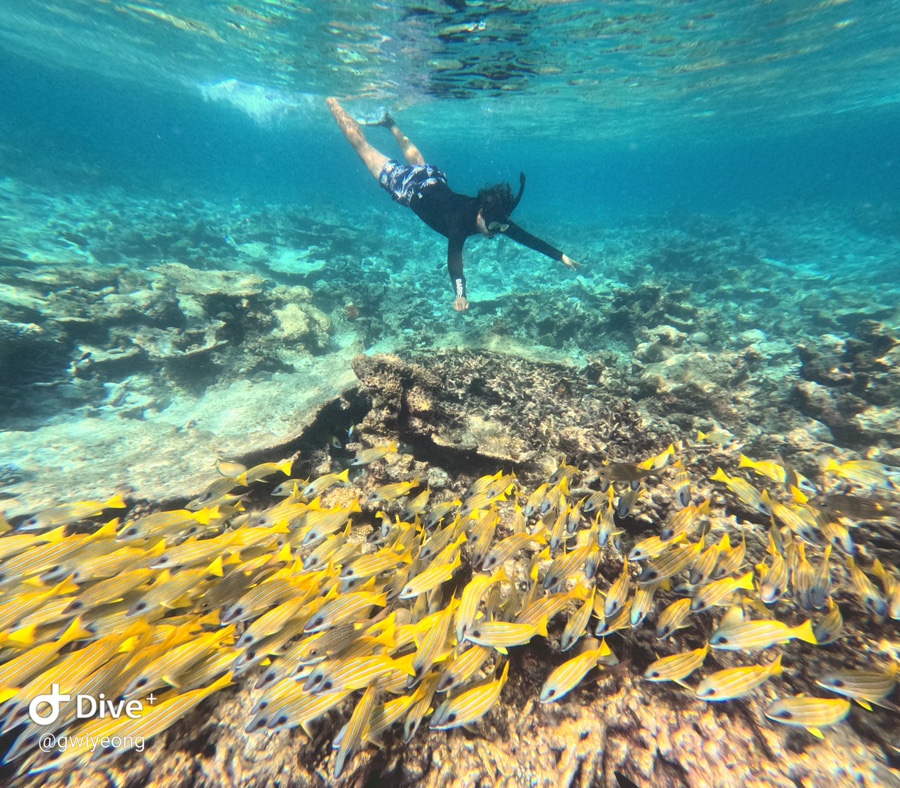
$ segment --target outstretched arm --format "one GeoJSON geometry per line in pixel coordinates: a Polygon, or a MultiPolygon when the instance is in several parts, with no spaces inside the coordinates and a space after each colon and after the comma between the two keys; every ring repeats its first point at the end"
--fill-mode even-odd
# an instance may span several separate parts
{"type": "Polygon", "coordinates": [[[510,222],[508,227],[504,234],[513,240],[523,245],[562,263],[573,270],[579,265],[561,251],[557,249],[546,242],[529,233],[515,223],[510,222]]]}
{"type": "Polygon", "coordinates": [[[450,238],[448,245],[448,269],[455,293],[454,309],[460,313],[469,309],[469,304],[466,295],[466,282],[463,269],[462,251],[465,237],[458,239],[450,238]]]}

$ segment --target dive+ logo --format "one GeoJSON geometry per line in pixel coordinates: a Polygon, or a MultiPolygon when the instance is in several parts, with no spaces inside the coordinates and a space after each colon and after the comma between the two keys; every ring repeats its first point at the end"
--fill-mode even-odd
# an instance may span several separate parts
{"type": "MultiPolygon", "coordinates": [[[[96,698],[91,695],[80,694],[76,695],[76,719],[87,719],[96,717],[107,718],[118,718],[124,715],[132,719],[141,719],[143,710],[143,702],[138,700],[124,700],[114,701],[107,699],[103,693],[96,698]]],[[[71,695],[60,692],[59,684],[52,683],[50,693],[37,695],[30,703],[28,709],[30,720],[39,725],[50,725],[58,719],[62,705],[72,699],[71,695]],[[45,704],[50,709],[45,713],[40,713],[39,708],[45,704]]],[[[155,699],[152,695],[147,698],[152,705],[155,699]]]]}

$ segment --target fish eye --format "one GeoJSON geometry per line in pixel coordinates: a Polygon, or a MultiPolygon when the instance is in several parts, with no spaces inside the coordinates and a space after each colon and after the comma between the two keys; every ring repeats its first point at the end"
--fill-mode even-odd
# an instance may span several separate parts
{"type": "Polygon", "coordinates": [[[329,680],[323,683],[323,689],[327,691],[332,689],[333,685],[333,681],[329,680]]]}
{"type": "Polygon", "coordinates": [[[547,697],[551,697],[555,695],[556,693],[556,689],[554,688],[550,688],[547,693],[547,697]]]}
{"type": "Polygon", "coordinates": [[[470,634],[475,637],[480,637],[481,633],[480,629],[474,629],[470,634]]]}
{"type": "Polygon", "coordinates": [[[776,717],[782,719],[792,719],[793,715],[790,711],[785,709],[786,710],[781,710],[774,715],[772,715],[776,717]]]}
{"type": "Polygon", "coordinates": [[[148,678],[142,678],[137,681],[137,682],[135,686],[137,687],[141,687],[145,686],[148,682],[148,678]]]}
{"type": "Polygon", "coordinates": [[[659,671],[653,671],[650,675],[651,678],[659,678],[661,674],[660,675],[659,671]]]}
{"type": "Polygon", "coordinates": [[[252,661],[255,657],[256,653],[255,649],[252,649],[247,652],[247,659],[252,661]]]}
{"type": "Polygon", "coordinates": [[[146,602],[139,602],[135,607],[135,611],[140,611],[145,610],[147,606],[146,602]]]}
{"type": "Polygon", "coordinates": [[[720,637],[716,639],[716,642],[722,644],[726,644],[729,642],[727,637],[720,637]]]}
{"type": "Polygon", "coordinates": [[[835,679],[831,682],[833,687],[841,688],[845,686],[845,683],[840,679],[835,679]]]}
{"type": "Polygon", "coordinates": [[[324,617],[322,616],[318,616],[315,620],[314,618],[313,624],[314,626],[318,626],[324,622],[324,617]]]}
{"type": "Polygon", "coordinates": [[[714,694],[714,690],[710,687],[706,687],[701,690],[698,690],[698,695],[706,697],[714,694]]]}
{"type": "Polygon", "coordinates": [[[457,719],[457,715],[456,713],[452,713],[447,716],[447,720],[445,720],[449,723],[453,723],[457,719]]]}
{"type": "Polygon", "coordinates": [[[287,715],[281,715],[276,721],[276,725],[281,725],[286,724],[288,720],[287,715]]]}
{"type": "Polygon", "coordinates": [[[261,700],[259,706],[259,710],[264,710],[269,705],[269,701],[267,700],[261,700]]]}

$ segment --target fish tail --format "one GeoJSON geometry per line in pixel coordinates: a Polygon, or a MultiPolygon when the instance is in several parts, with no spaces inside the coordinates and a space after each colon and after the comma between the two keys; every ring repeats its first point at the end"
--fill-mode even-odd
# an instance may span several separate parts
{"type": "Polygon", "coordinates": [[[127,504],[120,493],[117,493],[103,503],[103,508],[127,508],[127,504]]]}
{"type": "Polygon", "coordinates": [[[293,465],[293,460],[289,459],[285,460],[277,466],[279,470],[287,476],[290,477],[291,470],[293,465]]]}
{"type": "Polygon", "coordinates": [[[793,637],[815,645],[819,644],[815,637],[812,626],[812,620],[809,619],[803,623],[789,630],[793,637]]]}

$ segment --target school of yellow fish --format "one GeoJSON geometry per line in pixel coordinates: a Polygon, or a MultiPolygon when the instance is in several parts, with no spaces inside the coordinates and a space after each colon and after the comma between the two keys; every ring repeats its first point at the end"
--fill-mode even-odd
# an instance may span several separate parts
{"type": "MultiPolygon", "coordinates": [[[[658,639],[668,639],[706,613],[718,618],[706,645],[653,661],[643,676],[650,682],[676,682],[702,703],[741,698],[782,671],[781,657],[709,673],[693,687],[685,683],[713,649],[753,653],[795,640],[821,647],[842,638],[842,606],[855,605],[878,620],[900,619],[900,581],[895,568],[857,563],[852,533],[859,521],[898,516],[895,483],[887,468],[869,460],[827,463],[816,485],[784,463],[742,457],[737,475],[715,470],[716,498],[696,501],[690,475],[674,446],[640,462],[608,462],[582,472],[563,462],[546,482],[526,495],[511,472],[478,478],[460,498],[435,502],[417,479],[383,485],[362,498],[349,469],[308,480],[290,479],[291,461],[252,467],[219,461],[220,477],[184,509],[113,519],[91,531],[87,521],[127,505],[121,497],[59,505],[35,514],[13,528],[0,514],[0,718],[3,732],[20,731],[4,761],[30,773],[113,755],[90,754],[93,739],[130,735],[149,738],[171,727],[211,694],[234,683],[262,691],[245,728],[249,734],[308,726],[339,705],[351,713],[333,742],[335,778],[367,742],[377,745],[395,724],[409,742],[423,722],[439,731],[475,723],[497,703],[510,674],[508,651],[547,633],[554,618],[553,646],[576,655],[551,670],[539,694],[543,704],[562,700],[594,670],[618,663],[606,636],[643,626],[652,615],[658,639]],[[111,715],[83,720],[67,705],[51,725],[39,725],[28,716],[31,701],[57,684],[62,692],[144,702],[141,719],[111,715]],[[658,533],[625,547],[620,523],[651,494],[670,506],[658,533]],[[711,513],[722,504],[768,518],[768,554],[755,566],[748,566],[747,543],[727,531],[767,528],[711,513]],[[248,486],[287,476],[272,492],[274,505],[250,512],[243,505],[248,486]],[[46,732],[83,737],[60,753],[41,753],[37,742],[46,732]],[[599,571],[611,565],[622,569],[611,583],[599,571]],[[715,524],[724,535],[707,544],[715,524]],[[674,602],[657,604],[660,591],[674,602]]],[[[815,733],[846,718],[853,700],[870,711],[875,704],[897,710],[888,698],[897,683],[898,663],[890,659],[864,669],[834,670],[815,681],[833,695],[781,697],[764,711],[769,719],[815,733]]],[[[360,451],[350,465],[364,479],[372,463],[389,460],[399,449],[393,444],[360,451]]],[[[733,436],[718,430],[699,434],[697,447],[728,443],[733,436]]]]}

